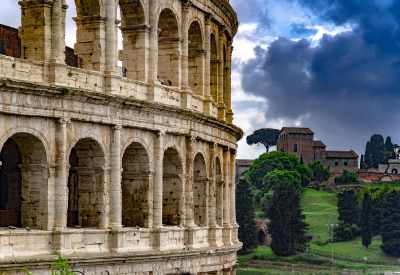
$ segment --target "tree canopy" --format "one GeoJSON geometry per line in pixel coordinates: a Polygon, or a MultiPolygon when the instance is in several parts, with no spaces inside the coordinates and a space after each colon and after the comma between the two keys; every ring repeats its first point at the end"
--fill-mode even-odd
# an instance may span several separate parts
{"type": "Polygon", "coordinates": [[[307,176],[307,175],[300,174],[302,170],[304,165],[301,165],[297,157],[288,154],[283,152],[272,152],[263,154],[257,159],[253,163],[247,172],[246,175],[253,186],[258,189],[267,192],[269,187],[265,182],[265,177],[267,173],[271,172],[276,169],[294,171],[298,172],[301,176],[307,176]]]}
{"type": "Polygon", "coordinates": [[[269,152],[270,147],[273,146],[277,145],[277,141],[280,134],[280,130],[269,128],[264,128],[262,129],[256,130],[253,134],[248,136],[246,140],[248,145],[251,145],[260,143],[264,145],[266,149],[266,152],[269,152]]]}
{"type": "Polygon", "coordinates": [[[361,164],[362,168],[378,168],[380,164],[387,164],[389,159],[395,158],[395,146],[392,142],[390,135],[385,140],[383,136],[378,134],[374,134],[376,135],[371,136],[370,140],[367,142],[364,156],[362,156],[362,160],[361,164]]]}

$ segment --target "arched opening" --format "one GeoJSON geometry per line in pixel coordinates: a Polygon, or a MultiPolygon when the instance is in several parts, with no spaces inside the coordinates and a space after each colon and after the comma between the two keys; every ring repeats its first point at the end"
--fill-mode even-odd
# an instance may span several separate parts
{"type": "Polygon", "coordinates": [[[161,13],[159,18],[158,27],[159,31],[158,40],[158,79],[161,84],[171,86],[180,86],[179,79],[180,55],[179,38],[179,32],[177,20],[173,12],[168,9],[164,9],[161,13]]]}
{"type": "Polygon", "coordinates": [[[258,237],[258,244],[264,246],[267,244],[267,236],[266,232],[262,229],[258,230],[257,239],[258,237]]]}
{"type": "Polygon", "coordinates": [[[191,24],[189,31],[189,35],[188,33],[189,41],[188,59],[189,81],[189,85],[195,94],[199,95],[203,95],[203,59],[204,55],[203,46],[203,42],[201,28],[198,22],[196,21],[191,24]]]}
{"type": "Polygon", "coordinates": [[[6,227],[10,226],[19,227],[28,227],[36,229],[46,229],[48,220],[47,198],[48,196],[48,166],[46,152],[44,145],[40,140],[32,135],[24,133],[17,133],[6,141],[1,151],[0,158],[0,227],[6,227]]]}
{"type": "Polygon", "coordinates": [[[88,138],[79,141],[73,148],[70,153],[69,160],[70,167],[68,181],[68,203],[67,226],[72,228],[89,227],[99,227],[101,219],[104,214],[104,203],[105,173],[104,169],[105,165],[105,155],[100,145],[92,139],[88,138]]]}
{"type": "Polygon", "coordinates": [[[145,16],[144,9],[140,1],[141,0],[119,0],[121,16],[122,50],[120,53],[120,59],[122,62],[122,75],[130,79],[145,81],[146,79],[146,70],[145,66],[146,62],[146,51],[145,53],[147,27],[145,23],[145,16]]]}
{"type": "Polygon", "coordinates": [[[126,150],[123,156],[122,163],[123,170],[122,177],[122,220],[123,226],[130,227],[148,227],[149,225],[150,199],[150,180],[149,159],[145,148],[140,143],[132,143],[126,150]]]}
{"type": "Polygon", "coordinates": [[[5,1],[2,1],[2,7],[0,10],[0,54],[18,58],[21,57],[21,42],[18,29],[21,25],[21,8],[18,6],[18,2],[13,0],[9,0],[5,1]]]}
{"type": "Polygon", "coordinates": [[[207,185],[208,181],[206,168],[206,164],[204,158],[201,154],[197,154],[194,160],[193,170],[193,191],[194,213],[194,221],[196,225],[201,226],[207,226],[206,214],[207,212],[207,185]]]}
{"type": "Polygon", "coordinates": [[[182,175],[183,171],[182,162],[177,151],[172,148],[170,148],[165,151],[163,161],[163,200],[162,219],[163,225],[170,226],[176,226],[180,224],[182,217],[181,212],[181,208],[183,192],[183,186],[182,175]]]}
{"type": "MultiPolygon", "coordinates": [[[[73,19],[76,25],[76,39],[71,39],[71,36],[66,36],[72,41],[76,41],[75,46],[74,44],[75,63],[67,61],[69,58],[73,58],[72,53],[67,47],[66,56],[67,64],[85,69],[99,71],[103,70],[105,61],[104,50],[105,45],[104,36],[104,30],[100,4],[99,0],[68,0],[71,7],[71,14],[73,15],[74,11],[73,7],[75,6],[76,10],[76,15],[73,19]]],[[[67,23],[72,23],[68,20],[72,17],[68,17],[67,23]]],[[[74,30],[75,26],[71,29],[74,30]]]]}
{"type": "Polygon", "coordinates": [[[215,103],[219,102],[218,101],[218,64],[219,66],[218,54],[217,45],[215,37],[212,33],[211,35],[210,40],[210,52],[211,50],[210,57],[210,87],[211,95],[215,103]]]}
{"type": "Polygon", "coordinates": [[[215,161],[215,172],[214,172],[216,179],[216,215],[217,225],[222,226],[223,226],[223,212],[224,204],[223,206],[224,194],[224,184],[222,176],[222,171],[221,166],[220,159],[217,157],[215,161]]]}

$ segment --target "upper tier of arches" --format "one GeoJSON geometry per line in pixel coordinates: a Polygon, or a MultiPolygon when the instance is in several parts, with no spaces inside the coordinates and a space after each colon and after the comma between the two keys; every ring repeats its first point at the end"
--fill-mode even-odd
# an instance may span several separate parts
{"type": "MultiPolygon", "coordinates": [[[[164,86],[191,93],[196,99],[208,100],[218,108],[218,117],[231,123],[231,68],[232,40],[237,28],[237,20],[230,17],[226,10],[218,10],[229,3],[209,0],[205,7],[198,4],[196,0],[173,0],[169,1],[129,0],[102,1],[98,0],[55,0],[51,2],[30,1],[24,0],[19,3],[21,7],[20,49],[17,57],[47,64],[57,64],[49,74],[49,81],[62,82],[59,66],[74,67],[115,77],[119,77],[153,86],[164,86]],[[67,10],[76,8],[76,15],[73,19],[76,32],[76,39],[73,49],[65,46],[67,10]],[[38,22],[37,18],[43,18],[38,22]]],[[[112,88],[112,83],[104,85],[112,88]]],[[[8,51],[0,51],[4,55],[8,51]]]]}

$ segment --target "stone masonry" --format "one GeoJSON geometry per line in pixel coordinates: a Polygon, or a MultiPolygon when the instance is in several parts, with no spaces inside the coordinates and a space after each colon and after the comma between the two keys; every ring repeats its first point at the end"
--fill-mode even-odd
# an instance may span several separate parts
{"type": "Polygon", "coordinates": [[[235,157],[238,139],[242,138],[242,131],[232,124],[231,91],[231,69],[232,41],[238,26],[236,14],[227,0],[76,0],[77,41],[74,49],[65,48],[65,27],[67,6],[64,0],[20,0],[22,25],[11,43],[1,42],[8,47],[0,53],[0,275],[21,275],[21,269],[26,266],[36,275],[50,275],[50,267],[59,254],[69,259],[74,270],[93,275],[107,274],[116,275],[208,274],[235,275],[236,253],[240,248],[235,211],[235,157]],[[123,35],[123,49],[118,52],[117,41],[118,28],[123,35]],[[117,8],[121,10],[121,20],[117,20],[117,8]],[[119,59],[122,63],[122,70],[117,67],[119,59]],[[8,50],[16,43],[17,50],[8,50]]]}

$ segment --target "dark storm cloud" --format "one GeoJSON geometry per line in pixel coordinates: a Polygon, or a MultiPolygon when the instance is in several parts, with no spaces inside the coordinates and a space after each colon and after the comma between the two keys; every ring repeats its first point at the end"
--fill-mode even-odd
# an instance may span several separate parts
{"type": "Polygon", "coordinates": [[[267,99],[270,107],[265,111],[268,119],[278,118],[292,120],[303,118],[303,125],[313,127],[332,147],[341,147],[351,145],[360,151],[367,136],[377,132],[394,135],[397,142],[400,129],[396,126],[400,115],[400,1],[378,0],[300,0],[303,7],[310,8],[321,22],[330,22],[336,25],[351,25],[353,30],[334,36],[324,36],[317,47],[313,47],[307,40],[294,41],[286,38],[281,38],[272,43],[266,51],[260,48],[256,49],[256,58],[247,63],[243,69],[242,80],[245,91],[267,99]]]}

